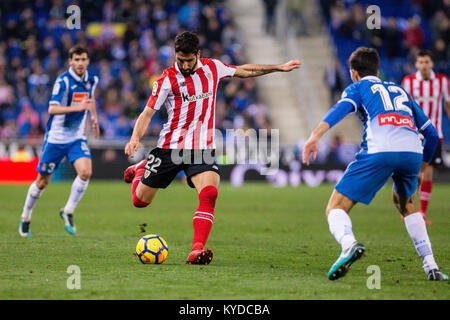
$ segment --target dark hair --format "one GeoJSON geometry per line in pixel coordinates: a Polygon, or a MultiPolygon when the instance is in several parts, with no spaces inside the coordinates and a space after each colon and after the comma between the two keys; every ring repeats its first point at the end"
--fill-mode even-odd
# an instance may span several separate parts
{"type": "Polygon", "coordinates": [[[380,59],[378,53],[375,49],[366,47],[359,47],[351,54],[348,62],[349,68],[357,71],[360,77],[364,77],[370,75],[376,76],[378,73],[380,63],[380,59]]]}
{"type": "Polygon", "coordinates": [[[416,61],[419,57],[423,57],[427,56],[432,60],[433,60],[433,56],[431,52],[432,51],[426,50],[422,50],[418,51],[418,52],[416,56],[416,61]]]}
{"type": "Polygon", "coordinates": [[[187,31],[186,31],[177,35],[175,39],[175,52],[182,52],[186,54],[191,54],[189,53],[197,54],[199,50],[199,39],[197,35],[191,32],[187,31]]]}
{"type": "Polygon", "coordinates": [[[74,54],[79,55],[86,53],[89,58],[89,53],[87,48],[82,45],[78,44],[69,49],[68,54],[69,58],[72,58],[74,54]]]}

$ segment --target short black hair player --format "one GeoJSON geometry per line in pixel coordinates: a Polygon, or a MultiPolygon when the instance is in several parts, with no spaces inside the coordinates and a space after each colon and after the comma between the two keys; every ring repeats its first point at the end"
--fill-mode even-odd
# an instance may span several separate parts
{"type": "Polygon", "coordinates": [[[220,180],[219,169],[215,161],[207,161],[215,158],[215,99],[219,81],[227,77],[255,77],[275,72],[288,72],[300,67],[301,62],[295,59],[280,65],[267,65],[247,64],[239,66],[231,66],[219,60],[201,58],[198,35],[187,31],[176,35],[174,46],[176,61],[153,83],[153,91],[144,109],[136,121],[132,135],[125,149],[125,154],[132,158],[140,146],[140,140],[147,128],[154,113],[164,105],[168,112],[168,119],[161,131],[157,145],[149,154],[146,159],[126,169],[124,176],[125,181],[133,184],[131,189],[133,204],[137,207],[146,207],[150,205],[159,189],[166,188],[180,171],[185,172],[189,186],[196,189],[199,201],[198,207],[194,214],[193,223],[194,232],[191,253],[187,256],[186,264],[208,264],[212,260],[213,254],[212,250],[204,248],[210,233],[214,217],[214,212],[220,180]],[[193,161],[175,162],[174,156],[184,155],[192,150],[201,155],[200,163],[193,161]]]}
{"type": "Polygon", "coordinates": [[[309,165],[310,154],[314,160],[319,147],[318,142],[324,133],[340,121],[348,114],[354,112],[358,114],[364,126],[363,139],[360,152],[356,156],[356,160],[350,163],[341,179],[336,185],[327,205],[326,214],[330,232],[341,246],[341,253],[328,272],[328,279],[335,280],[345,276],[352,264],[361,258],[367,248],[354,237],[349,211],[359,202],[368,205],[391,176],[394,182],[393,193],[394,204],[404,219],[405,226],[422,261],[424,270],[429,280],[448,280],[448,276],[439,270],[433,254],[425,223],[414,202],[414,194],[420,182],[419,178],[431,160],[437,144],[438,138],[436,130],[422,110],[401,86],[390,82],[383,81],[378,78],[380,61],[377,51],[372,48],[360,47],[351,54],[348,63],[353,83],[345,89],[340,100],[330,110],[312,133],[303,149],[302,161],[309,165]],[[423,147],[420,134],[427,138],[423,147]]]}

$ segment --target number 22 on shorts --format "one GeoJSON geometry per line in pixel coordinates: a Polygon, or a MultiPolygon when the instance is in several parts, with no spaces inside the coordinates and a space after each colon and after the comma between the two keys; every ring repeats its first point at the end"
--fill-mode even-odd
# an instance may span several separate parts
{"type": "Polygon", "coordinates": [[[149,171],[148,175],[146,174],[147,177],[150,173],[150,172],[157,173],[157,169],[156,168],[160,166],[161,162],[161,158],[157,158],[152,154],[151,153],[148,157],[147,164],[146,162],[145,168],[148,172],[149,171]]]}

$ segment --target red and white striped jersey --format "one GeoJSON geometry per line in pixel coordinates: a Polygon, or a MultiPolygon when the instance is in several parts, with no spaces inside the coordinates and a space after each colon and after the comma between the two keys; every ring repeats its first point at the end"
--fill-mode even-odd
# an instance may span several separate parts
{"type": "Polygon", "coordinates": [[[177,63],[166,69],[160,77],[154,82],[152,94],[145,106],[157,110],[164,104],[168,114],[168,121],[163,125],[158,142],[158,147],[165,149],[216,149],[214,136],[215,126],[215,102],[218,83],[224,78],[233,76],[236,70],[236,66],[232,66],[215,59],[206,59],[200,58],[198,62],[198,69],[188,77],[184,77],[179,70],[177,63]]]}
{"type": "Polygon", "coordinates": [[[446,102],[450,101],[449,86],[449,82],[446,75],[432,72],[428,80],[423,79],[419,71],[414,74],[406,76],[405,77],[402,82],[402,86],[412,97],[416,101],[435,127],[438,132],[440,138],[443,138],[442,127],[443,100],[446,102]]]}

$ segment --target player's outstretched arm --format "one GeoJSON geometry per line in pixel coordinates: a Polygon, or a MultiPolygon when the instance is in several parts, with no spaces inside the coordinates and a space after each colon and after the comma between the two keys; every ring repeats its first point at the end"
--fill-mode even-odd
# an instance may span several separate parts
{"type": "Polygon", "coordinates": [[[135,157],[134,156],[134,152],[138,150],[140,146],[140,139],[145,133],[147,129],[152,117],[156,111],[156,110],[152,108],[146,107],[139,116],[135,124],[132,135],[124,150],[126,155],[131,158],[135,157]]]}
{"type": "Polygon", "coordinates": [[[283,64],[275,65],[250,64],[241,65],[236,67],[236,71],[234,75],[236,77],[242,78],[255,77],[275,72],[289,72],[295,69],[300,68],[301,64],[300,60],[291,60],[283,64]]]}

